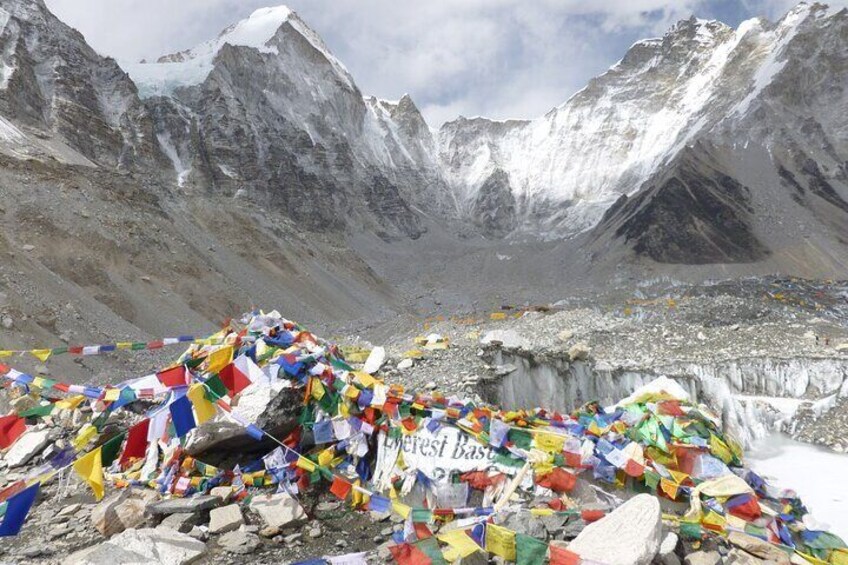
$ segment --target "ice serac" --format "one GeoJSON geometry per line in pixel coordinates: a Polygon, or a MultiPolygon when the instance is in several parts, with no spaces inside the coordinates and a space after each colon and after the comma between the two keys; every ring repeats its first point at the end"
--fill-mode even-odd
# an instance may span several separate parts
{"type": "Polygon", "coordinates": [[[432,199],[428,195],[438,193],[439,203],[449,198],[434,159],[435,150],[432,135],[412,100],[407,95],[396,103],[364,98],[349,73],[320,39],[295,13],[284,7],[257,10],[247,19],[227,29],[216,39],[188,51],[161,58],[155,63],[133,65],[129,72],[138,81],[156,125],[156,134],[164,153],[171,158],[175,175],[185,190],[211,190],[233,194],[239,192],[257,202],[282,210],[300,225],[310,230],[341,229],[353,225],[388,239],[396,237],[416,238],[422,234],[421,212],[412,207],[432,199]]]}
{"type": "Polygon", "coordinates": [[[81,34],[60,21],[47,9],[42,0],[6,0],[0,6],[0,136],[0,151],[13,157],[42,159],[50,157],[69,164],[100,165],[123,170],[138,170],[142,168],[157,168],[164,159],[152,139],[153,124],[138,97],[135,85],[113,59],[101,57],[86,42],[81,34]]]}

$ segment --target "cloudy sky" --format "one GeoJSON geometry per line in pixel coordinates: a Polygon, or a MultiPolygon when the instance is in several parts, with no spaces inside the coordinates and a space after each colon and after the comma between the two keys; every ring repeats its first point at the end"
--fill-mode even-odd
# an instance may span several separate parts
{"type": "MultiPolygon", "coordinates": [[[[591,78],[616,62],[636,39],[661,35],[674,21],[691,16],[721,20],[733,26],[750,17],[761,16],[774,20],[791,8],[793,0],[291,0],[286,3],[316,30],[353,75],[363,93],[393,100],[409,92],[432,126],[459,115],[501,118],[527,118],[539,116],[568,98],[591,78]]],[[[44,0],[59,17],[82,32],[95,49],[120,61],[141,60],[185,49],[216,36],[221,29],[249,15],[254,9],[278,3],[273,0],[44,0]]],[[[834,0],[831,4],[848,4],[848,0],[834,0]]]]}

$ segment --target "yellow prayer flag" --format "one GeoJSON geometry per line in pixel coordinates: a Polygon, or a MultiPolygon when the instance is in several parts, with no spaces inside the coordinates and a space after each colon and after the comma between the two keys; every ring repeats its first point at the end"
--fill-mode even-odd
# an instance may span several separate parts
{"type": "Polygon", "coordinates": [[[34,377],[33,381],[32,382],[32,386],[38,388],[44,388],[45,380],[44,378],[40,377],[34,377]]]}
{"type": "Polygon", "coordinates": [[[52,349],[36,349],[30,351],[31,355],[32,355],[41,361],[46,362],[48,358],[52,355],[52,349]]]}
{"type": "Polygon", "coordinates": [[[554,514],[554,510],[550,508],[532,508],[530,511],[531,515],[539,517],[545,516],[549,516],[554,514]]]}
{"type": "Polygon", "coordinates": [[[324,467],[328,467],[332,461],[334,457],[334,453],[335,449],[331,447],[319,453],[318,458],[318,465],[324,467]]]}
{"type": "Polygon", "coordinates": [[[74,462],[73,468],[80,478],[86,482],[93,491],[96,500],[98,501],[102,499],[104,495],[104,486],[102,465],[101,458],[101,447],[99,447],[74,462]]]}
{"type": "Polygon", "coordinates": [[[536,447],[541,450],[550,453],[560,453],[563,451],[565,440],[565,436],[552,433],[542,432],[542,433],[535,433],[536,447]]]}
{"type": "Polygon", "coordinates": [[[507,316],[505,313],[501,312],[490,313],[490,319],[494,321],[506,320],[507,316]]]}
{"type": "Polygon", "coordinates": [[[232,362],[233,352],[233,346],[224,346],[209,354],[207,358],[207,373],[218,373],[224,368],[232,362]]]}
{"type": "Polygon", "coordinates": [[[486,527],[486,550],[505,559],[507,561],[516,561],[516,549],[515,532],[505,528],[489,523],[486,527]]]}
{"type": "Polygon", "coordinates": [[[120,389],[116,388],[107,388],[104,395],[104,400],[112,402],[118,400],[120,396],[120,389]]]}
{"type": "MultiPolygon", "coordinates": [[[[842,548],[838,548],[831,552],[830,559],[830,563],[833,565],[848,565],[848,549],[842,548]]],[[[804,555],[805,559],[808,557],[804,555]]]]}
{"type": "Polygon", "coordinates": [[[361,481],[357,480],[353,484],[354,488],[351,489],[351,503],[354,508],[367,504],[371,497],[367,494],[362,492],[355,487],[361,486],[361,481]]]}
{"type": "Polygon", "coordinates": [[[407,519],[411,512],[411,508],[407,505],[394,499],[392,502],[392,507],[393,511],[403,518],[407,519]]]}
{"type": "Polygon", "coordinates": [[[72,443],[75,449],[78,451],[85,447],[97,434],[97,428],[91,424],[87,424],[82,427],[75,438],[72,443]]]}
{"type": "Polygon", "coordinates": [[[361,385],[367,388],[371,388],[378,380],[369,374],[363,371],[354,371],[355,381],[361,385]]]}
{"type": "Polygon", "coordinates": [[[719,437],[714,434],[710,434],[710,450],[712,454],[722,460],[724,463],[729,464],[735,459],[730,449],[719,437]]]}
{"type": "Polygon", "coordinates": [[[56,407],[62,409],[67,409],[72,410],[76,408],[85,400],[85,396],[81,395],[77,395],[72,397],[60,400],[55,403],[56,407]]]}
{"type": "Polygon", "coordinates": [[[313,377],[311,385],[311,395],[315,400],[320,401],[325,394],[325,390],[323,385],[321,381],[317,377],[313,377]]]}
{"type": "Polygon", "coordinates": [[[196,383],[189,388],[187,395],[195,410],[197,425],[202,424],[212,418],[216,415],[216,406],[206,398],[205,394],[204,385],[196,383]]]}
{"type": "Polygon", "coordinates": [[[117,343],[116,344],[116,348],[120,350],[122,350],[131,349],[131,348],[133,344],[132,342],[119,342],[117,343]]]}
{"type": "Polygon", "coordinates": [[[669,470],[669,472],[672,476],[675,482],[679,485],[681,484],[689,478],[689,475],[683,472],[674,470],[669,470]]]}
{"type": "Polygon", "coordinates": [[[665,478],[661,478],[660,483],[660,487],[664,493],[668,495],[672,499],[676,499],[679,485],[665,478]]]}
{"type": "Polygon", "coordinates": [[[459,558],[466,557],[481,549],[473,539],[463,530],[455,529],[438,535],[437,539],[447,544],[458,553],[459,558]]]}
{"type": "Polygon", "coordinates": [[[357,399],[360,393],[359,389],[353,386],[346,385],[344,392],[345,396],[352,399],[357,399]]]}
{"type": "Polygon", "coordinates": [[[724,517],[713,511],[710,511],[707,515],[703,517],[702,522],[704,525],[713,526],[718,529],[724,530],[727,522],[724,517]]]}
{"type": "Polygon", "coordinates": [[[0,350],[0,358],[3,358],[12,356],[14,353],[14,351],[6,350],[0,350]]]}
{"type": "Polygon", "coordinates": [[[300,456],[297,461],[296,466],[310,473],[316,470],[316,464],[304,456],[300,456]]]}

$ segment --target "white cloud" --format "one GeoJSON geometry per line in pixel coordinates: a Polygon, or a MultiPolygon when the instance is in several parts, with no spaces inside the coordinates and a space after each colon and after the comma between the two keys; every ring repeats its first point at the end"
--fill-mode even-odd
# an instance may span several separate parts
{"type": "MultiPolygon", "coordinates": [[[[693,14],[732,20],[761,14],[774,19],[790,8],[793,0],[606,0],[599,2],[577,0],[430,0],[423,2],[388,0],[289,0],[289,4],[317,31],[350,70],[364,93],[394,99],[409,92],[433,126],[461,114],[468,116],[485,115],[496,118],[535,117],[564,101],[590,78],[617,61],[633,41],[642,37],[659,35],[675,21],[693,14]]],[[[49,6],[66,21],[83,32],[95,48],[120,60],[148,58],[190,47],[217,34],[220,30],[270,2],[261,0],[46,0],[49,6]]]]}

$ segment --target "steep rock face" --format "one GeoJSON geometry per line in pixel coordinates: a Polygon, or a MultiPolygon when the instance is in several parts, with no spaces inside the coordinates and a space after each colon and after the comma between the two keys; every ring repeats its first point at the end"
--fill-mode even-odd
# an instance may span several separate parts
{"type": "Polygon", "coordinates": [[[764,258],[770,252],[754,233],[750,189],[710,165],[702,158],[707,150],[698,148],[687,151],[666,173],[630,199],[624,198],[611,208],[600,226],[600,230],[613,229],[616,236],[623,237],[633,248],[637,254],[645,255],[660,263],[678,263],[693,264],[751,262],[764,258]]]}
{"type": "Polygon", "coordinates": [[[282,8],[257,10],[251,17],[224,31],[218,39],[152,65],[138,64],[130,70],[142,85],[142,92],[163,94],[147,99],[148,108],[157,119],[157,134],[181,184],[234,194],[240,191],[255,201],[282,209],[293,220],[310,230],[339,229],[351,224],[387,238],[399,236],[417,238],[422,232],[419,216],[410,204],[425,201],[434,190],[442,201],[447,195],[432,158],[433,140],[419,112],[408,96],[393,104],[374,99],[364,100],[350,75],[320,40],[292,11],[282,8]]]}
{"type": "Polygon", "coordinates": [[[7,0],[0,8],[0,64],[3,70],[0,85],[0,112],[4,118],[4,140],[14,146],[2,148],[12,154],[49,155],[66,162],[93,163],[126,170],[159,166],[161,155],[152,140],[152,123],[138,98],[135,85],[113,59],[101,57],[89,47],[80,33],[61,22],[48,11],[42,0],[7,0]],[[38,136],[31,135],[20,128],[38,131],[38,136]]]}
{"type": "Polygon", "coordinates": [[[519,229],[547,237],[573,234],[592,228],[621,194],[633,194],[648,180],[674,166],[678,154],[701,140],[730,149],[740,144],[756,144],[768,149],[769,159],[751,166],[773,168],[776,161],[794,172],[805,157],[819,164],[822,182],[814,181],[833,204],[841,190],[848,154],[845,145],[845,98],[847,12],[802,3],[774,25],[759,19],[745,21],[735,30],[719,22],[691,19],[678,23],[663,38],[643,40],[634,44],[621,61],[544,117],[527,122],[497,122],[481,119],[448,122],[439,132],[439,149],[450,183],[467,201],[473,202],[477,191],[492,172],[499,169],[507,173],[518,204],[519,229]]]}
{"type": "Polygon", "coordinates": [[[482,231],[488,237],[501,237],[511,232],[515,226],[515,213],[516,203],[510,188],[508,174],[499,169],[492,173],[481,186],[470,212],[472,220],[482,231]]]}

